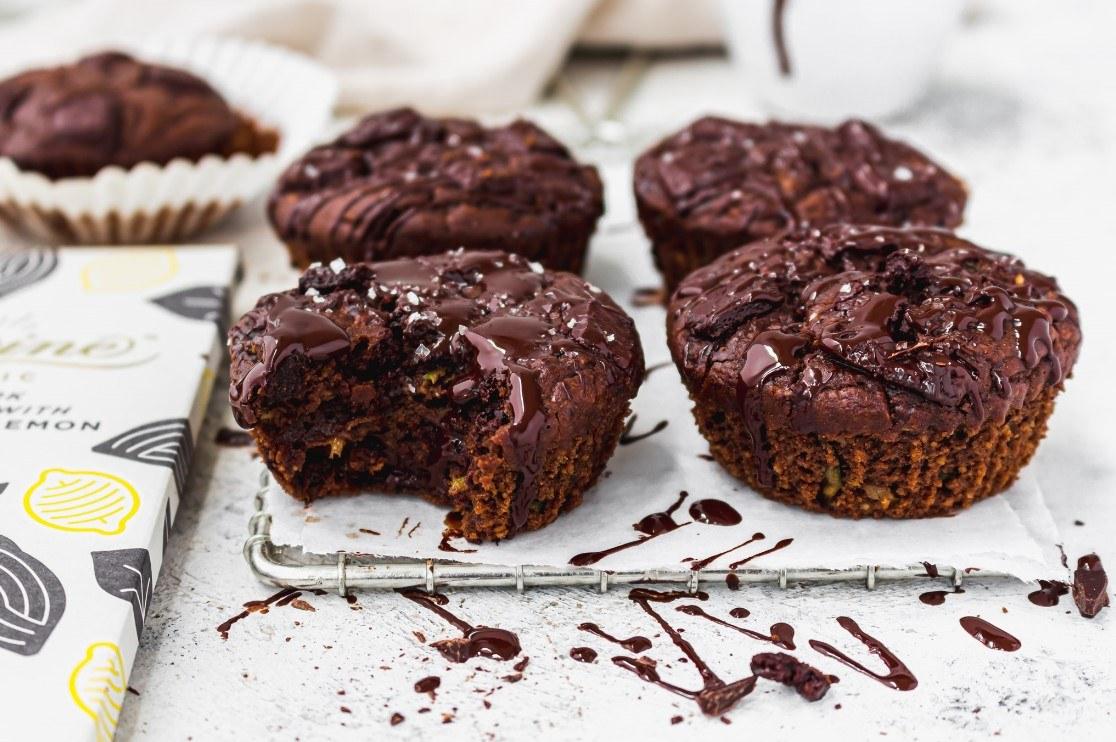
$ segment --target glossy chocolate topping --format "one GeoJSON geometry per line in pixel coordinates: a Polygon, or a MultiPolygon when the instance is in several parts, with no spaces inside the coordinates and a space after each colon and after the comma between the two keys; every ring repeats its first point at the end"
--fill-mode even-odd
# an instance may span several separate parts
{"type": "Polygon", "coordinates": [[[989,419],[1002,421],[1010,409],[1061,383],[1073,368],[1081,338],[1075,305],[1061,293],[1054,279],[1028,269],[1013,256],[986,250],[944,231],[926,228],[900,229],[838,225],[818,230],[802,230],[777,239],[757,242],[732,252],[691,274],[671,297],[667,340],[692,396],[716,395],[727,408],[738,408],[750,433],[763,476],[771,477],[766,455],[766,429],[776,425],[802,433],[842,434],[955,429],[962,425],[977,426],[989,419]]]}
{"type": "MultiPolygon", "coordinates": [[[[512,512],[513,530],[523,527],[537,492],[535,478],[563,421],[562,405],[579,385],[598,384],[623,388],[633,397],[643,377],[643,356],[634,325],[609,297],[572,274],[546,271],[518,256],[503,253],[454,251],[443,255],[374,263],[313,267],[302,276],[298,289],[266,296],[230,330],[229,341],[232,358],[230,398],[238,423],[255,426],[271,410],[292,402],[306,403],[299,370],[310,364],[344,366],[348,384],[368,383],[384,373],[384,364],[412,379],[451,368],[461,373],[452,380],[443,408],[497,416],[498,427],[492,437],[521,474],[512,512]]],[[[430,470],[439,471],[440,461],[431,461],[430,470]]],[[[448,444],[443,457],[455,455],[448,444]]]]}
{"type": "Polygon", "coordinates": [[[698,234],[734,238],[738,244],[773,235],[792,226],[821,226],[841,222],[900,226],[910,224],[955,228],[961,221],[967,194],[962,183],[912,147],[889,139],[867,122],[850,120],[833,129],[779,122],[757,124],[705,116],[641,155],[635,166],[635,191],[644,217],[654,214],[668,217],[698,234]]]}
{"type": "Polygon", "coordinates": [[[518,246],[515,252],[532,257],[532,244],[555,238],[564,231],[588,233],[603,211],[602,185],[595,168],[578,164],[563,145],[532,123],[522,120],[491,129],[469,120],[426,118],[407,108],[370,115],[329,144],[316,147],[286,170],[271,196],[267,212],[276,231],[284,241],[327,243],[334,255],[353,260],[381,260],[408,255],[427,254],[465,245],[477,248],[508,247],[510,240],[518,246]]]}
{"type": "Polygon", "coordinates": [[[227,154],[241,121],[223,98],[205,81],[181,69],[142,63],[121,52],[107,52],[83,58],[70,65],[31,70],[0,82],[0,156],[11,158],[20,168],[40,172],[51,178],[90,176],[110,164],[128,168],[145,161],[163,165],[178,157],[196,161],[208,154],[227,154]]]}

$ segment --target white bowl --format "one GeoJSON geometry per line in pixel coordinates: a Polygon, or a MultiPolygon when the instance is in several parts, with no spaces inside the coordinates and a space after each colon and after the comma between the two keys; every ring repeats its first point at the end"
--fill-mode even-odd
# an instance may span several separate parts
{"type": "Polygon", "coordinates": [[[781,26],[790,65],[790,74],[781,73],[776,42],[777,0],[723,0],[721,5],[724,16],[727,45],[747,87],[775,112],[807,121],[830,124],[849,117],[882,118],[906,111],[924,94],[936,68],[944,44],[960,23],[965,0],[785,0],[781,26]]]}

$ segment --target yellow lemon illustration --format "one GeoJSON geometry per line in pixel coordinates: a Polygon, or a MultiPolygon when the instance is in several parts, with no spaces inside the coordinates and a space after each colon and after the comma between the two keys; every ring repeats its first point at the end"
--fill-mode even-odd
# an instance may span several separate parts
{"type": "Polygon", "coordinates": [[[85,265],[81,272],[82,287],[88,293],[122,293],[139,291],[166,283],[178,273],[179,265],[175,250],[167,248],[134,248],[122,249],[115,253],[94,259],[85,265]]]}
{"type": "Polygon", "coordinates": [[[58,468],[42,470],[37,481],[27,491],[24,497],[24,508],[33,519],[48,527],[65,531],[98,533],[104,535],[115,535],[123,532],[127,522],[138,510],[140,499],[134,487],[126,481],[114,475],[95,471],[77,471],[58,468]]]}
{"type": "Polygon", "coordinates": [[[69,680],[69,688],[72,699],[79,709],[93,719],[96,738],[99,742],[112,742],[126,688],[126,679],[123,659],[118,646],[110,642],[98,642],[89,645],[83,659],[74,667],[69,680]]]}

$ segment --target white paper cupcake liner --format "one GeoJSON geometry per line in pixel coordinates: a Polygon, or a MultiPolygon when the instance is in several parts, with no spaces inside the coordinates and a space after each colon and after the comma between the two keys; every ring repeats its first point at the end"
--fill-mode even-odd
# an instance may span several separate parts
{"type": "Polygon", "coordinates": [[[92,177],[51,180],[39,173],[21,170],[9,158],[0,158],[0,221],[45,241],[72,244],[162,243],[182,241],[215,223],[271,188],[283,165],[310,148],[327,124],[338,92],[338,82],[329,70],[305,57],[273,46],[234,38],[200,37],[156,39],[136,45],[114,45],[145,61],[158,62],[186,69],[202,77],[223,95],[233,108],[279,134],[279,152],[253,157],[242,153],[227,157],[209,155],[196,162],[179,158],[163,166],[145,162],[126,170],[116,166],[104,168],[92,177]]]}

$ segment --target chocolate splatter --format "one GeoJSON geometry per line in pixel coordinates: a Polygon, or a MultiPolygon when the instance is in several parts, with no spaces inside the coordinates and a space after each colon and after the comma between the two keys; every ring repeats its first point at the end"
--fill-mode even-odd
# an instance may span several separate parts
{"type": "Polygon", "coordinates": [[[863,631],[854,620],[846,616],[841,616],[836,619],[839,625],[868,647],[870,652],[883,660],[888,669],[887,674],[880,674],[872,671],[860,663],[854,660],[827,643],[811,639],[809,643],[811,647],[822,654],[837,660],[857,671],[868,676],[889,687],[902,691],[910,691],[917,687],[918,683],[917,679],[907,666],[889,649],[879,640],[863,631]]]}

